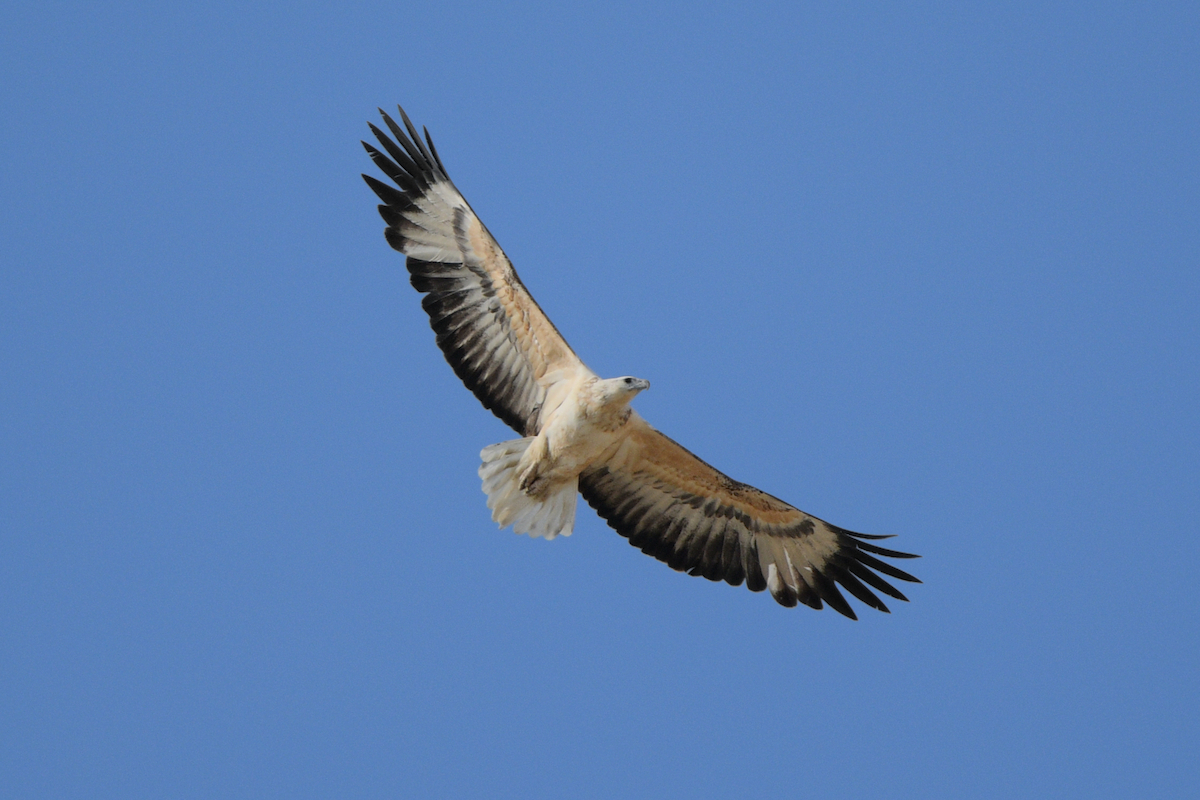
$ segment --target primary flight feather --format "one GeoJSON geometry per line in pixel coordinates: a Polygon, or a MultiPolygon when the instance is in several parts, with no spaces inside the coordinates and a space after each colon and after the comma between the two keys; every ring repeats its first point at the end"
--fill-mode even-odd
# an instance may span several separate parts
{"type": "Polygon", "coordinates": [[[523,437],[484,448],[479,472],[494,521],[517,532],[549,539],[572,532],[578,493],[629,543],[677,570],[770,593],[781,605],[822,608],[824,602],[851,619],[857,617],[837,585],[867,605],[888,612],[876,592],[901,600],[908,599],[880,575],[913,583],[918,579],[879,558],[914,558],[867,541],[888,538],[852,532],[833,526],[751,486],[729,478],[645,422],[628,404],[650,382],[629,376],[603,380],[584,365],[530,295],[500,247],[449,178],[427,130],[423,140],[403,110],[399,109],[404,128],[380,111],[390,135],[370,125],[383,150],[363,142],[373,162],[395,185],[363,175],[380,199],[387,243],[407,256],[407,266],[447,361],[478,400],[523,437]]]}

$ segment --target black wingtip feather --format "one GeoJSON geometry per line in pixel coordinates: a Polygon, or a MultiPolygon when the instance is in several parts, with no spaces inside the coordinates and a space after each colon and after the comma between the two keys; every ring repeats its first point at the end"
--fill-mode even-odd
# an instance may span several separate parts
{"type": "Polygon", "coordinates": [[[844,568],[871,587],[895,599],[907,602],[908,598],[901,592],[857,560],[850,558],[845,560],[844,568]]]}
{"type": "Polygon", "coordinates": [[[858,620],[855,612],[838,590],[836,585],[828,576],[814,569],[809,575],[809,579],[814,589],[825,602],[832,608],[851,619],[858,620]]]}
{"type": "Polygon", "coordinates": [[[891,613],[884,603],[852,574],[846,570],[831,563],[827,569],[831,577],[859,600],[869,606],[885,613],[891,613]]]}
{"type": "Polygon", "coordinates": [[[408,192],[415,194],[421,190],[417,181],[407,172],[369,143],[363,142],[363,146],[374,163],[399,186],[408,192]]]}
{"type": "Polygon", "coordinates": [[[429,166],[429,159],[419,146],[414,144],[389,115],[383,113],[383,120],[395,138],[395,144],[380,132],[376,134],[390,154],[396,157],[398,163],[411,173],[423,186],[427,186],[432,176],[432,170],[429,166]],[[399,153],[399,148],[403,148],[404,154],[399,153]]]}
{"type": "Polygon", "coordinates": [[[433,163],[433,158],[426,149],[415,127],[402,107],[397,104],[397,108],[404,122],[405,126],[412,141],[424,157],[427,163],[433,163]]]}
{"type": "Polygon", "coordinates": [[[405,195],[399,190],[369,175],[363,174],[362,177],[375,194],[385,203],[391,205],[405,202],[405,195]]]}
{"type": "Polygon", "coordinates": [[[921,581],[908,573],[860,551],[856,556],[858,561],[876,571],[897,579],[915,583],[921,583],[921,581]]]}
{"type": "Polygon", "coordinates": [[[427,144],[432,155],[435,163],[443,178],[450,180],[447,173],[429,133],[427,128],[423,126],[423,130],[427,144]]]}
{"type": "Polygon", "coordinates": [[[801,603],[816,610],[822,610],[824,606],[821,597],[811,588],[802,581],[798,588],[797,595],[801,603]]]}
{"type": "MultiPolygon", "coordinates": [[[[408,174],[410,180],[423,189],[427,186],[428,181],[418,163],[419,159],[414,157],[407,146],[403,148],[390,138],[372,123],[368,122],[369,128],[394,162],[408,174]]],[[[404,145],[405,139],[393,122],[384,114],[384,121],[389,124],[389,128],[396,136],[397,141],[404,145]]]]}
{"type": "Polygon", "coordinates": [[[864,542],[857,542],[856,546],[858,549],[885,557],[905,559],[918,558],[921,556],[888,549],[864,542]]]}

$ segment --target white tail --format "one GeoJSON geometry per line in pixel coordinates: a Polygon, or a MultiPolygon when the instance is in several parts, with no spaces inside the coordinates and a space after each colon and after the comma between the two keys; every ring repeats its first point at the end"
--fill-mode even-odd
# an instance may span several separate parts
{"type": "Polygon", "coordinates": [[[577,478],[553,490],[545,500],[539,501],[528,496],[518,485],[517,465],[533,439],[523,438],[490,445],[481,451],[482,464],[479,469],[483,491],[488,497],[487,505],[492,511],[492,518],[503,528],[511,524],[515,533],[552,539],[559,535],[567,536],[572,532],[578,491],[577,478]]]}

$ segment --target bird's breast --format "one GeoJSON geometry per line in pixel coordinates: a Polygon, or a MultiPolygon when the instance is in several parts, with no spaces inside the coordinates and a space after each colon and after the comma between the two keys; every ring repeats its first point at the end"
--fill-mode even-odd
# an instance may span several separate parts
{"type": "Polygon", "coordinates": [[[558,414],[548,422],[542,433],[547,439],[547,455],[551,463],[551,470],[563,479],[573,478],[590,466],[615,445],[624,435],[624,421],[628,419],[628,415],[618,424],[613,424],[613,420],[594,417],[582,414],[558,414]]]}

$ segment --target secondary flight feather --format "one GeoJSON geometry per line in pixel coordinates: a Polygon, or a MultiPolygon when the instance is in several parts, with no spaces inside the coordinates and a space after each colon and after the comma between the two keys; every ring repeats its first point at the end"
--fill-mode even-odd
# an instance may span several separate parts
{"type": "Polygon", "coordinates": [[[851,532],[825,522],[751,486],[729,478],[650,426],[628,403],[650,383],[633,375],[602,380],[579,359],[526,289],[501,248],[453,184],[428,133],[422,138],[401,108],[402,127],[381,110],[387,132],[369,125],[381,148],[363,143],[372,161],[395,185],[363,175],[380,199],[387,243],[406,256],[412,284],[421,293],[438,345],[456,374],[484,405],[521,436],[483,449],[479,471],[494,521],[517,532],[549,539],[572,532],[579,493],[611,526],[635,546],[678,571],[770,593],[783,606],[830,607],[853,619],[857,617],[841,589],[874,609],[889,611],[877,593],[900,600],[908,599],[882,576],[911,583],[919,580],[881,558],[904,559],[916,557],[871,543],[889,537],[851,532]]]}

